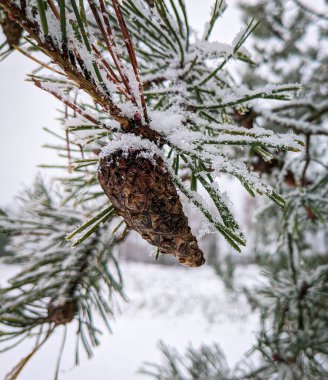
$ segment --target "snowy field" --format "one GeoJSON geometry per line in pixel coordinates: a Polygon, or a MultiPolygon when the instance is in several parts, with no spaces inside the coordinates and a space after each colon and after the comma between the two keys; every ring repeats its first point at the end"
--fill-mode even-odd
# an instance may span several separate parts
{"type": "MultiPolygon", "coordinates": [[[[202,343],[218,342],[226,355],[230,365],[236,363],[249,348],[254,340],[258,319],[256,314],[252,313],[248,304],[241,292],[232,293],[226,290],[223,284],[208,265],[195,270],[178,267],[131,263],[124,263],[122,267],[126,288],[126,293],[130,301],[127,303],[119,302],[121,313],[116,314],[116,320],[111,323],[113,334],[104,333],[101,339],[101,345],[96,349],[93,360],[83,360],[79,367],[73,366],[75,349],[74,330],[68,336],[60,376],[61,380],[131,380],[147,378],[137,373],[143,361],[158,361],[160,356],[157,346],[159,339],[182,350],[191,342],[196,347],[202,343]]],[[[20,377],[21,380],[52,380],[56,363],[57,353],[61,343],[63,330],[58,328],[57,334],[36,355],[27,366],[20,377]]],[[[25,342],[16,349],[0,355],[0,379],[24,356],[29,352],[31,342],[25,342]]],[[[252,286],[259,277],[258,269],[252,265],[236,269],[237,287],[252,286]]],[[[0,269],[1,281],[13,272],[15,268],[2,265],[0,269]]]]}

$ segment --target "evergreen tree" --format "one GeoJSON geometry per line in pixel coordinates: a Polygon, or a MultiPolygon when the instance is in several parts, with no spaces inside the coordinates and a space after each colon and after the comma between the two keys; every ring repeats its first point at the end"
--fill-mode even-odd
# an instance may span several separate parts
{"type": "Polygon", "coordinates": [[[53,146],[66,161],[62,168],[68,171],[60,180],[59,191],[54,193],[40,181],[22,199],[22,207],[17,215],[4,215],[1,219],[1,229],[12,235],[11,248],[15,251],[14,260],[22,260],[23,270],[10,280],[10,284],[1,290],[1,342],[11,341],[9,348],[29,336],[38,335],[35,349],[14,368],[7,379],[15,379],[31,356],[49,337],[58,325],[65,325],[75,319],[88,330],[78,329],[78,336],[88,353],[98,340],[92,321],[92,312],[97,309],[105,321],[113,309],[103,292],[106,284],[109,295],[116,291],[122,294],[122,283],[111,249],[131,230],[135,230],[146,240],[156,247],[157,254],[172,254],[182,264],[193,267],[202,265],[205,261],[197,240],[190,229],[181,202],[189,201],[204,219],[203,232],[219,231],[237,252],[246,241],[220,189],[218,178],[223,175],[236,177],[251,195],[264,194],[283,209],[286,205],[284,199],[254,171],[248,169],[240,148],[246,147],[269,162],[277,150],[299,151],[304,143],[293,134],[277,133],[262,127],[245,128],[235,122],[235,115],[244,113],[246,106],[250,107],[260,99],[288,100],[290,92],[300,90],[297,84],[267,84],[261,88],[253,89],[236,85],[227,65],[234,60],[253,64],[248,52],[242,45],[257,26],[253,20],[237,35],[231,45],[208,41],[214,26],[225,8],[225,2],[216,0],[202,38],[196,38],[189,24],[186,6],[184,0],[124,1],[28,0],[0,0],[5,16],[1,21],[7,44],[34,60],[40,66],[29,78],[39,88],[53,95],[65,105],[61,116],[65,131],[48,131],[58,137],[59,145],[53,146]],[[14,28],[17,22],[25,33],[12,43],[6,30],[7,21],[14,28]],[[69,249],[66,240],[73,241],[74,250],[69,249]],[[200,187],[208,193],[207,199],[201,195],[200,187]],[[117,274],[117,280],[108,267],[109,263],[117,274]],[[79,225],[73,232],[69,230],[71,225],[79,225]]]}
{"type": "Polygon", "coordinates": [[[142,371],[160,380],[211,379],[325,379],[328,375],[328,332],[327,297],[328,292],[327,227],[328,158],[327,149],[328,121],[327,84],[328,80],[326,39],[328,27],[327,6],[323,4],[320,12],[296,0],[286,1],[278,0],[270,1],[260,0],[253,3],[243,1],[241,7],[246,17],[255,17],[262,22],[253,35],[253,45],[258,63],[256,70],[247,70],[244,79],[251,86],[265,82],[268,78],[284,82],[291,80],[302,83],[302,89],[294,101],[284,105],[269,106],[255,105],[244,114],[235,114],[246,129],[271,128],[278,132],[291,129],[300,136],[304,136],[305,150],[296,155],[279,154],[269,163],[253,151],[249,157],[249,165],[268,181],[277,184],[287,201],[287,211],[281,214],[265,203],[255,226],[256,244],[254,248],[260,263],[265,268],[267,285],[256,290],[246,290],[249,301],[261,314],[261,325],[256,342],[249,354],[233,369],[229,369],[220,350],[215,346],[203,346],[198,350],[191,348],[182,356],[167,346],[160,346],[166,362],[161,365],[147,364],[142,371]]]}

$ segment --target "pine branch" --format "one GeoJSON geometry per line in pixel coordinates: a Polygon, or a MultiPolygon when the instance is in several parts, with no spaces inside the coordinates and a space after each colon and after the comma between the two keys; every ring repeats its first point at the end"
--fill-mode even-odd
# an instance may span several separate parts
{"type": "MultiPolygon", "coordinates": [[[[115,0],[111,2],[88,0],[78,6],[76,0],[59,1],[58,5],[52,1],[39,0],[37,17],[12,0],[8,1],[0,0],[0,4],[29,34],[34,41],[34,47],[51,58],[51,64],[41,65],[44,72],[49,66],[68,79],[40,75],[32,77],[34,84],[59,99],[73,114],[66,119],[70,120],[78,115],[82,118],[75,129],[69,129],[66,139],[66,146],[58,149],[63,154],[66,149],[69,170],[86,174],[86,179],[73,177],[78,191],[73,190],[69,198],[73,198],[85,185],[85,194],[95,183],[96,173],[96,160],[101,152],[138,151],[147,154],[138,143],[143,140],[153,144],[156,160],[162,161],[168,149],[173,149],[172,158],[184,154],[191,171],[192,199],[197,193],[197,182],[206,190],[218,208],[218,215],[208,218],[209,210],[202,208],[202,213],[230,242],[238,251],[245,242],[240,231],[233,231],[238,225],[219,194],[191,162],[197,161],[212,170],[213,182],[220,172],[227,173],[239,179],[250,194],[265,194],[280,206],[284,207],[284,202],[280,195],[253,174],[248,171],[243,163],[231,158],[221,147],[248,146],[270,161],[271,155],[266,148],[294,150],[299,150],[301,143],[292,136],[267,133],[263,130],[245,131],[241,128],[227,123],[228,111],[255,99],[286,99],[289,92],[299,88],[294,85],[272,86],[259,90],[251,91],[236,87],[226,69],[228,62],[233,58],[251,61],[243,45],[257,25],[254,19],[236,38],[231,45],[207,42],[209,35],[224,6],[223,2],[216,2],[205,38],[200,41],[193,42],[184,1],[169,0],[170,8],[164,0],[156,0],[153,4],[143,1],[124,0],[121,4],[115,0]],[[73,162],[71,145],[81,132],[86,132],[81,145],[83,151],[91,161],[73,162]],[[117,142],[128,141],[122,137],[126,134],[140,136],[141,140],[132,138],[129,146],[122,147],[117,142]],[[89,95],[87,101],[81,92],[89,95]],[[143,91],[144,81],[148,92],[143,91]],[[223,224],[218,221],[221,215],[223,224]],[[91,122],[92,128],[86,127],[91,122]]],[[[167,160],[167,170],[173,163],[177,177],[181,172],[181,163],[167,160]]],[[[92,229],[88,230],[82,240],[97,230],[97,221],[92,229]]],[[[116,203],[116,213],[128,218],[124,213],[116,203]]],[[[177,180],[167,173],[166,183],[177,180]]],[[[111,201],[114,190],[106,192],[111,201]]],[[[138,228],[131,223],[131,228],[138,228]]]]}

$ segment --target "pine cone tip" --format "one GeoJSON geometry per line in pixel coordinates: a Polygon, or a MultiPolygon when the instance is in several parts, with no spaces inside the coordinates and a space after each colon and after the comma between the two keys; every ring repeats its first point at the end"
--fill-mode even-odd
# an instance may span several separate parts
{"type": "Polygon", "coordinates": [[[187,243],[184,245],[184,249],[177,252],[176,255],[180,264],[190,267],[198,267],[203,265],[206,261],[203,255],[203,252],[200,250],[196,241],[192,241],[191,243],[187,243]]]}

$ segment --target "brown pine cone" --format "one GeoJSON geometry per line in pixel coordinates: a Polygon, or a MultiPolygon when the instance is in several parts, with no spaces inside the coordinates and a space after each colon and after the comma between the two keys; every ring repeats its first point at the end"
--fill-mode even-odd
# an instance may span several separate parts
{"type": "Polygon", "coordinates": [[[23,31],[21,27],[17,22],[13,21],[6,15],[0,21],[3,31],[10,49],[14,49],[14,46],[19,45],[20,39],[22,35],[22,31],[23,31]]]}
{"type": "Polygon", "coordinates": [[[67,300],[66,302],[62,304],[56,305],[51,302],[49,303],[48,308],[48,319],[52,322],[53,322],[57,325],[64,325],[71,322],[74,319],[77,309],[75,302],[71,300],[67,300]]]}
{"type": "Polygon", "coordinates": [[[98,174],[100,184],[119,215],[123,217],[128,227],[138,232],[146,241],[155,246],[159,247],[161,253],[174,255],[181,264],[191,267],[198,267],[205,263],[203,253],[199,248],[196,238],[192,235],[187,218],[184,214],[180,200],[170,175],[166,170],[163,160],[159,157],[147,158],[146,151],[131,149],[127,152],[119,150],[101,159],[98,174]]]}

